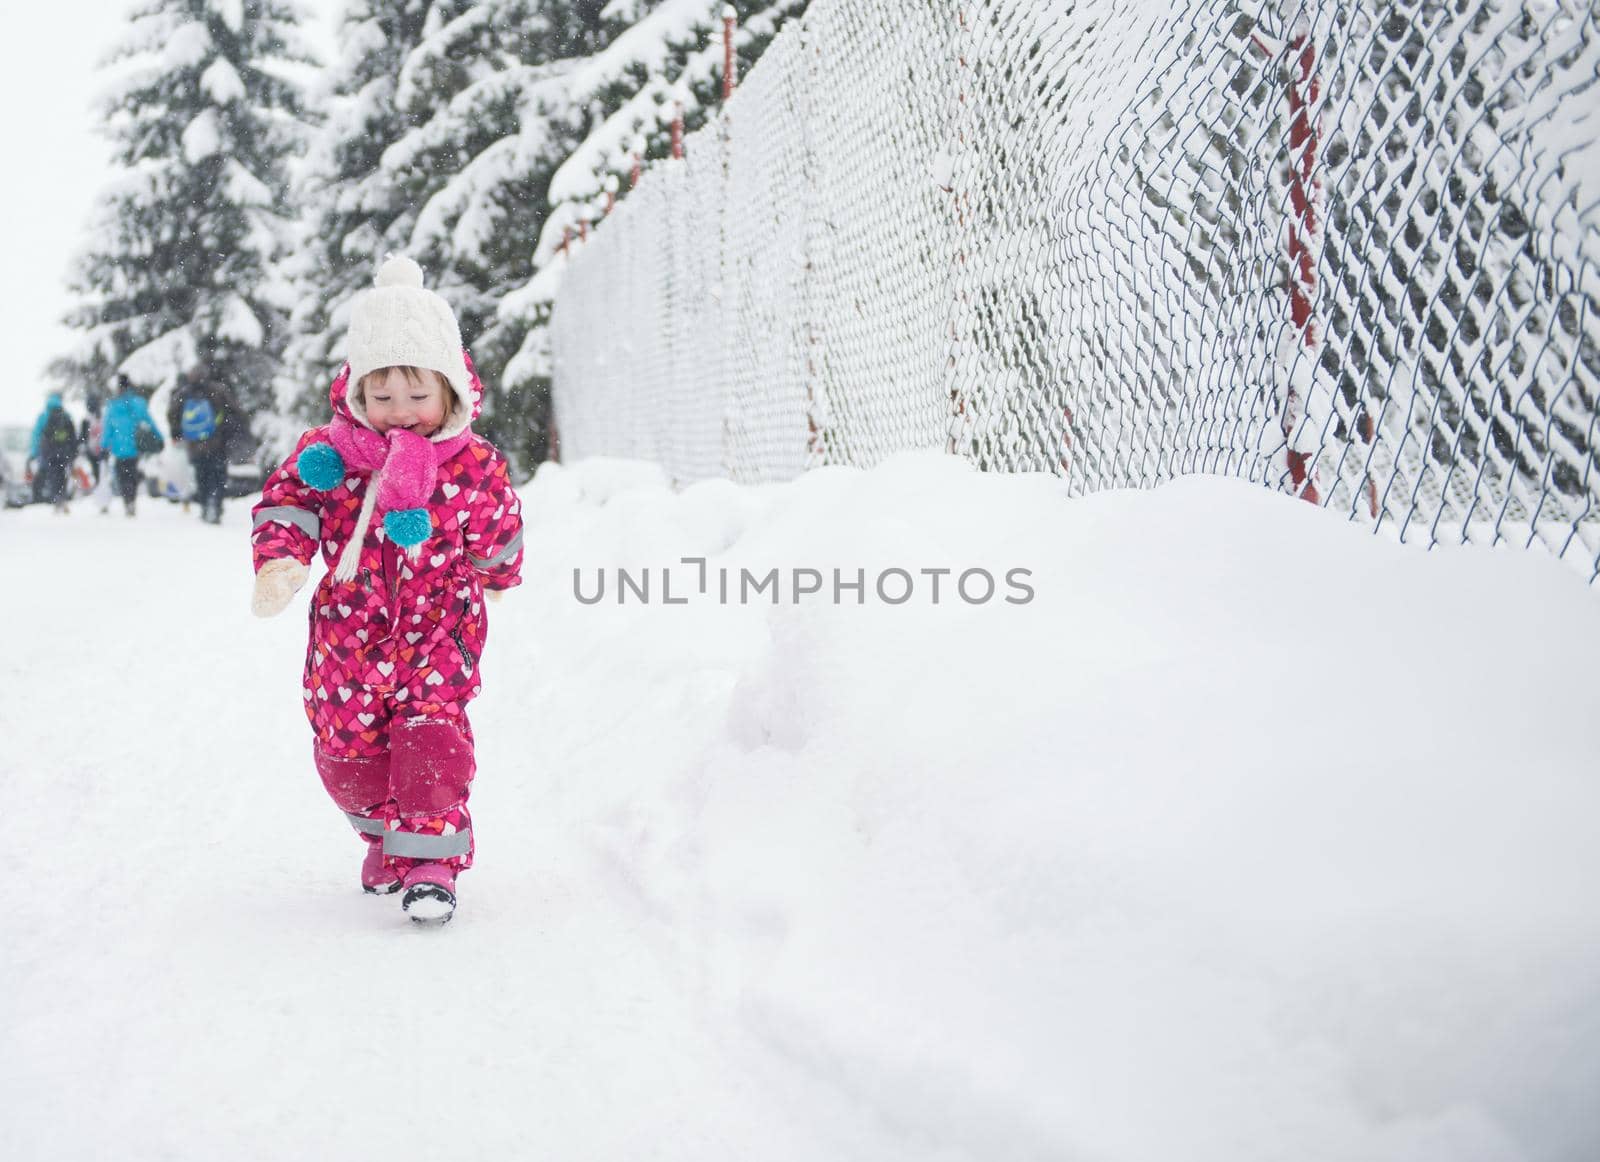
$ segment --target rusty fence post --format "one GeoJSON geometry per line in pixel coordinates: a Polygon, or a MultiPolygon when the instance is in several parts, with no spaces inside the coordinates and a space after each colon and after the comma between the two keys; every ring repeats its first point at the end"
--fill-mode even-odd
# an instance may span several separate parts
{"type": "Polygon", "coordinates": [[[731,4],[726,4],[722,10],[724,49],[724,61],[722,85],[722,99],[725,103],[731,96],[736,82],[735,71],[734,31],[737,19],[737,12],[731,4]]]}

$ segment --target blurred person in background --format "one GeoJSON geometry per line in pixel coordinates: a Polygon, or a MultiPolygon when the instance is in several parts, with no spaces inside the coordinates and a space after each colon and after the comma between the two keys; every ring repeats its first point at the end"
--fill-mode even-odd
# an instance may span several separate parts
{"type": "Polygon", "coordinates": [[[45,407],[35,423],[30,446],[30,458],[36,460],[38,477],[37,498],[42,502],[52,504],[58,513],[69,513],[67,501],[67,476],[80,444],[77,425],[65,410],[60,392],[50,392],[45,407]]]}
{"type": "Polygon", "coordinates": [[[79,443],[90,467],[94,484],[99,485],[105,453],[101,446],[104,402],[98,391],[92,391],[86,398],[87,413],[81,423],[79,434],[79,443]]]}
{"type": "Polygon", "coordinates": [[[100,446],[113,458],[117,489],[124,502],[126,514],[130,517],[135,516],[137,491],[140,480],[139,456],[156,454],[165,446],[151,415],[144,396],[138,392],[125,374],[119,374],[117,378],[118,391],[105,408],[100,446]]]}
{"type": "Polygon", "coordinates": [[[227,479],[227,447],[240,427],[240,409],[230,392],[213,381],[203,366],[197,365],[188,372],[183,383],[174,391],[167,412],[168,429],[174,442],[185,447],[194,470],[196,495],[201,505],[201,519],[212,524],[220,524],[224,491],[227,479]]]}

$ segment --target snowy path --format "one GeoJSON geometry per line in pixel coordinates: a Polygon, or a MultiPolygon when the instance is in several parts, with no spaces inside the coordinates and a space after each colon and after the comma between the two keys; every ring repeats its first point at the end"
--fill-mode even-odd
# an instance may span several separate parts
{"type": "Polygon", "coordinates": [[[0,963],[0,1159],[11,1160],[438,1157],[771,1162],[1035,1159],[1140,1162],[1590,1162],[1600,1155],[1600,778],[1600,599],[1555,561],[1521,552],[1414,551],[1242,482],[1200,479],[1070,502],[1052,479],[985,477],[931,454],[756,489],[712,481],[674,492],[648,467],[606,462],[544,472],[523,491],[530,523],[528,583],[492,609],[473,804],[480,854],[446,930],[418,930],[355,886],[360,848],[312,774],[298,685],[305,630],[303,600],[271,623],[250,619],[245,501],[215,530],[161,503],[125,518],[0,512],[0,793],[11,827],[0,963]],[[1031,569],[1031,603],[910,600],[715,601],[651,604],[574,601],[571,570],[662,569],[689,555],[732,570],[939,568],[1031,569]]]}
{"type": "MultiPolygon", "coordinates": [[[[136,521],[80,510],[64,520],[39,509],[4,514],[5,706],[1,719],[10,815],[26,836],[8,861],[8,928],[0,994],[0,1154],[8,1159],[377,1157],[390,1155],[501,1158],[880,1158],[897,1156],[864,1119],[747,1044],[737,1028],[709,1018],[664,939],[621,882],[591,861],[531,802],[532,780],[481,779],[481,865],[463,879],[463,911],[446,931],[413,930],[393,901],[362,897],[354,880],[360,849],[316,787],[296,685],[304,628],[300,608],[266,627],[246,617],[249,574],[244,504],[234,502],[220,531],[148,500],[136,521]],[[49,583],[18,565],[38,561],[49,583]]],[[[504,723],[517,712],[492,681],[477,710],[484,772],[517,767],[504,723]]],[[[504,640],[485,670],[503,681],[511,651],[504,640]]]]}

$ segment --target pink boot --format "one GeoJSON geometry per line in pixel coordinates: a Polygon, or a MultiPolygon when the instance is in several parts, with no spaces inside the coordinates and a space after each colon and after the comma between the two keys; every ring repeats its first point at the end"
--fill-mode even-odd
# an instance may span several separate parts
{"type": "Polygon", "coordinates": [[[405,893],[402,899],[403,910],[416,923],[443,924],[451,919],[456,905],[455,890],[455,870],[448,865],[437,863],[420,863],[411,868],[404,878],[405,893]]]}
{"type": "Polygon", "coordinates": [[[394,868],[385,866],[381,838],[367,838],[368,850],[361,866],[361,882],[364,893],[378,895],[388,895],[400,890],[404,882],[402,873],[394,868]]]}

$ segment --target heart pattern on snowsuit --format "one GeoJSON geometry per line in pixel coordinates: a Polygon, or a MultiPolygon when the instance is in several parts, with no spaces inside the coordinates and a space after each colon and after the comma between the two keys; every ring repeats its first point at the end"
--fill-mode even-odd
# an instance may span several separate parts
{"type": "MultiPolygon", "coordinates": [[[[476,434],[440,465],[427,505],[432,535],[414,550],[402,548],[385,537],[382,522],[371,522],[363,538],[354,577],[341,583],[332,572],[356,528],[371,476],[352,470],[325,492],[301,482],[295,467],[302,450],[327,438],[326,426],[305,432],[288,458],[269,476],[257,507],[253,541],[255,566],[287,556],[308,565],[319,550],[328,568],[310,599],[308,647],[302,677],[302,699],[313,733],[319,770],[327,760],[386,769],[394,728],[415,719],[452,725],[470,765],[473,741],[466,707],[482,691],[478,665],[488,636],[484,588],[505,589],[521,582],[521,503],[510,483],[507,463],[493,445],[476,434]]],[[[424,815],[398,816],[396,794],[344,810],[386,820],[386,826],[428,835],[465,826],[467,772],[458,803],[432,804],[424,815]]],[[[348,417],[342,379],[335,383],[335,410],[348,417]]],[[[470,853],[458,865],[470,866],[470,853]]]]}

